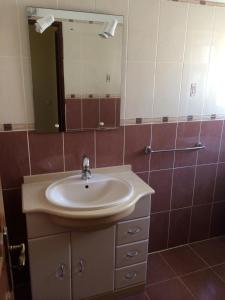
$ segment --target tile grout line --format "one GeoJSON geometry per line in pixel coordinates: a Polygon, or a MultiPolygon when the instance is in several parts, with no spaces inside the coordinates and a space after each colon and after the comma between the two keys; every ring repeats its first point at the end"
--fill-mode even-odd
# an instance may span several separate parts
{"type": "Polygon", "coordinates": [[[193,298],[194,300],[198,300],[187,285],[185,283],[180,276],[179,278],[178,276],[178,280],[182,285],[189,293],[193,298]]]}
{"type": "Polygon", "coordinates": [[[210,267],[210,266],[208,262],[194,249],[189,245],[186,246],[188,246],[191,251],[192,249],[192,252],[208,266],[209,269],[210,267]]]}
{"type": "Polygon", "coordinates": [[[96,134],[97,136],[96,130],[94,130],[94,165],[96,169],[97,167],[97,147],[96,138],[97,140],[96,134]]]}
{"type": "Polygon", "coordinates": [[[29,169],[29,173],[31,174],[29,174],[31,177],[32,173],[31,158],[30,149],[30,142],[29,135],[29,131],[26,132],[27,143],[28,157],[29,169]]]}

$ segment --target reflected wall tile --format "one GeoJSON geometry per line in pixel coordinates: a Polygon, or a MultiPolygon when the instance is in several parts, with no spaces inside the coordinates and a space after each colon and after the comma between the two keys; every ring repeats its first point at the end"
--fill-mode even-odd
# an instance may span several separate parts
{"type": "Polygon", "coordinates": [[[117,98],[103,98],[105,99],[100,99],[100,116],[99,118],[100,122],[104,122],[104,126],[107,127],[116,127],[117,110],[116,112],[117,107],[116,107],[118,100],[117,98]]]}
{"type": "Polygon", "coordinates": [[[213,31],[213,27],[214,7],[212,6],[201,6],[203,5],[190,4],[189,16],[188,21],[188,28],[186,44],[185,55],[184,59],[185,63],[208,63],[209,59],[211,42],[212,38],[213,31]]]}
{"type": "Polygon", "coordinates": [[[1,45],[0,52],[0,56],[16,56],[18,57],[20,53],[19,32],[18,28],[17,7],[17,1],[15,0],[8,0],[6,1],[1,1],[0,4],[0,11],[4,13],[1,14],[0,39],[0,43],[1,45]]]}
{"type": "Polygon", "coordinates": [[[169,218],[169,212],[160,212],[162,213],[153,214],[151,215],[150,222],[149,244],[149,252],[157,251],[163,249],[167,247],[168,234],[169,218]]]}
{"type": "Polygon", "coordinates": [[[82,158],[84,154],[88,156],[90,159],[91,168],[95,168],[95,163],[94,142],[94,132],[92,131],[86,131],[88,132],[83,132],[65,133],[64,136],[64,145],[65,165],[65,169],[66,171],[75,170],[80,170],[82,167],[82,158]]]}
{"type": "MultiPolygon", "coordinates": [[[[182,123],[178,123],[177,131],[176,148],[180,149],[178,148],[193,147],[199,141],[200,127],[201,122],[180,122],[182,123]]],[[[197,156],[197,152],[195,151],[190,151],[192,152],[186,151],[188,152],[176,152],[175,155],[175,167],[179,167],[195,165],[196,163],[197,156]]]]}
{"type": "Polygon", "coordinates": [[[81,99],[66,99],[65,104],[66,102],[66,129],[69,130],[74,129],[78,129],[82,128],[82,126],[81,119],[82,121],[81,114],[81,99]]]}
{"type": "Polygon", "coordinates": [[[220,235],[224,235],[225,233],[225,202],[220,202],[222,203],[215,203],[213,206],[212,214],[211,229],[211,236],[220,235]]]}
{"type": "Polygon", "coordinates": [[[23,86],[22,71],[20,61],[20,59],[16,57],[0,57],[0,84],[1,98],[0,100],[1,108],[5,108],[0,110],[0,123],[11,123],[18,124],[16,123],[22,124],[27,122],[27,119],[25,106],[23,86]]]}
{"type": "Polygon", "coordinates": [[[162,211],[169,210],[170,208],[171,191],[172,179],[172,170],[162,170],[160,171],[150,172],[149,185],[155,190],[155,194],[153,194],[151,198],[152,200],[152,207],[151,209],[152,213],[162,211]]]}
{"type": "Polygon", "coordinates": [[[173,211],[171,211],[170,216],[170,221],[169,238],[169,242],[168,247],[173,247],[184,244],[188,242],[188,238],[190,221],[191,212],[191,208],[184,208],[186,209],[181,209],[173,211]]]}
{"type": "Polygon", "coordinates": [[[131,0],[129,7],[129,21],[128,44],[128,61],[136,60],[145,61],[149,61],[153,62],[155,60],[156,52],[156,45],[158,25],[159,7],[160,1],[156,0],[148,1],[150,0],[135,1],[137,0],[131,0]]]}
{"type": "Polygon", "coordinates": [[[202,206],[196,206],[192,208],[191,222],[190,237],[190,241],[188,242],[192,242],[200,240],[207,239],[209,234],[210,219],[211,213],[211,205],[206,205],[202,206]]]}
{"type": "Polygon", "coordinates": [[[185,63],[183,69],[182,79],[181,98],[179,110],[179,116],[189,116],[187,115],[201,116],[202,114],[204,101],[206,93],[208,74],[208,64],[189,63],[189,64],[185,63]]]}
{"type": "Polygon", "coordinates": [[[125,128],[121,127],[120,128],[116,130],[106,131],[97,131],[96,134],[96,167],[103,167],[121,165],[123,164],[123,158],[124,136],[124,129],[125,128]]]}
{"type": "Polygon", "coordinates": [[[162,62],[182,62],[184,53],[185,43],[186,28],[187,24],[188,3],[180,3],[169,1],[161,1],[160,14],[159,31],[157,57],[157,61],[162,62]]]}
{"type": "Polygon", "coordinates": [[[172,199],[171,203],[172,205],[172,209],[178,208],[187,207],[192,205],[192,201],[194,185],[195,171],[195,167],[185,167],[187,168],[176,169],[174,170],[173,181],[172,199]]]}
{"type": "Polygon", "coordinates": [[[153,94],[154,84],[154,64],[147,62],[128,62],[127,71],[127,91],[126,100],[125,115],[126,119],[141,118],[148,118],[152,117],[153,94]]]}
{"type": "Polygon", "coordinates": [[[223,125],[223,121],[204,121],[206,122],[202,122],[200,138],[201,143],[206,146],[206,149],[199,151],[198,158],[198,164],[202,164],[215,163],[218,161],[218,157],[221,138],[222,127],[223,125]]]}
{"type": "Polygon", "coordinates": [[[132,169],[136,172],[148,171],[149,169],[149,155],[146,155],[144,151],[146,146],[150,144],[151,138],[151,125],[135,125],[133,126],[126,126],[125,129],[125,164],[130,164],[132,165],[132,169]]]}
{"type": "Polygon", "coordinates": [[[197,205],[209,203],[213,201],[215,182],[217,165],[209,165],[207,166],[197,166],[196,173],[195,187],[194,194],[194,205],[197,205]]]}
{"type": "Polygon", "coordinates": [[[45,134],[29,132],[29,137],[30,156],[31,166],[31,175],[38,174],[54,172],[61,172],[64,170],[63,163],[63,139],[62,134],[45,134]]]}
{"type": "Polygon", "coordinates": [[[82,103],[83,121],[82,119],[83,124],[83,128],[87,129],[88,128],[98,128],[99,126],[99,99],[95,99],[89,98],[91,99],[82,99],[82,103]]]}
{"type": "Polygon", "coordinates": [[[224,182],[225,176],[225,165],[224,163],[220,163],[218,166],[218,172],[216,181],[215,198],[214,200],[217,201],[225,201],[225,186],[224,182]]]}
{"type": "Polygon", "coordinates": [[[2,181],[2,185],[4,189],[11,188],[20,187],[23,181],[23,176],[30,174],[29,167],[28,147],[27,140],[27,133],[22,131],[20,132],[0,132],[0,174],[2,181]]]}
{"type": "Polygon", "coordinates": [[[179,104],[180,96],[180,88],[182,73],[182,63],[157,63],[155,78],[155,95],[153,113],[153,117],[165,117],[163,116],[172,117],[178,117],[179,104]]]}

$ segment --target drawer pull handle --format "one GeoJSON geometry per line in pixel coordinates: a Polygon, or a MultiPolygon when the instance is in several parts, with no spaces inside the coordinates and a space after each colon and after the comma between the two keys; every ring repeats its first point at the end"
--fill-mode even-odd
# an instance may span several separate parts
{"type": "Polygon", "coordinates": [[[125,279],[129,281],[130,281],[136,278],[137,274],[136,272],[129,272],[131,273],[127,273],[125,276],[125,279]]]}
{"type": "Polygon", "coordinates": [[[63,280],[63,279],[65,275],[65,265],[61,263],[61,265],[60,263],[56,271],[56,278],[61,279],[59,280],[63,280]]]}
{"type": "Polygon", "coordinates": [[[84,260],[82,259],[81,258],[78,264],[79,266],[78,273],[83,273],[84,271],[84,260]]]}
{"type": "Polygon", "coordinates": [[[139,252],[135,250],[133,251],[131,251],[127,252],[127,257],[132,258],[138,256],[139,252]]]}
{"type": "Polygon", "coordinates": [[[128,234],[133,235],[138,233],[141,232],[141,229],[137,227],[137,228],[132,229],[131,227],[128,231],[128,234]]]}

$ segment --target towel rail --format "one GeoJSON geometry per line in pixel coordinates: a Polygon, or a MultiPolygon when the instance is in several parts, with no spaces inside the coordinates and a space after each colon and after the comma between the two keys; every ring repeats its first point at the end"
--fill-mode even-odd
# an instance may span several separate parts
{"type": "Polygon", "coordinates": [[[145,150],[145,154],[157,153],[170,152],[177,152],[188,151],[192,151],[201,150],[206,148],[207,147],[203,145],[203,144],[199,142],[200,143],[196,143],[194,147],[178,148],[170,149],[156,150],[152,150],[150,145],[146,146],[145,150]]]}

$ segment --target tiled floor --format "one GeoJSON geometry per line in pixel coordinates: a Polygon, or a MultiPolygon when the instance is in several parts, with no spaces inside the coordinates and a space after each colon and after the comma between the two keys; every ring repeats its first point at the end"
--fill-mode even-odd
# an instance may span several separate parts
{"type": "Polygon", "coordinates": [[[216,238],[200,242],[196,242],[191,244],[149,255],[149,260],[147,285],[144,293],[125,298],[122,300],[225,300],[225,236],[216,238]]]}

